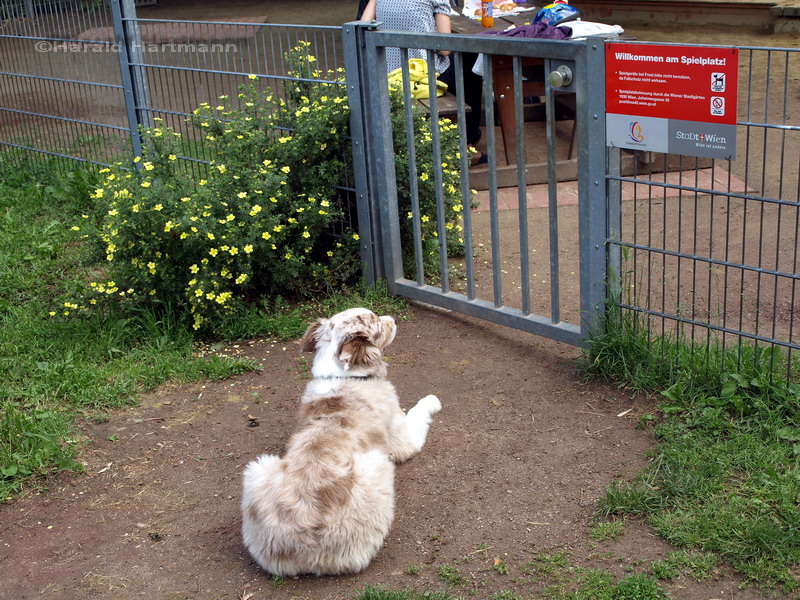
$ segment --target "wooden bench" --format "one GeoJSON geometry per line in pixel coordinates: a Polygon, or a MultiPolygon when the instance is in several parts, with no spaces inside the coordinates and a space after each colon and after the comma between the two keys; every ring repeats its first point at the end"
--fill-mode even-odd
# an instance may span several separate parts
{"type": "MultiPolygon", "coordinates": [[[[444,95],[437,97],[437,107],[439,116],[448,118],[455,120],[458,114],[458,101],[456,96],[449,92],[445,92],[444,95]]],[[[426,99],[418,99],[417,101],[429,115],[430,111],[430,98],[426,99]]],[[[465,112],[471,112],[471,106],[464,104],[465,112]]]]}

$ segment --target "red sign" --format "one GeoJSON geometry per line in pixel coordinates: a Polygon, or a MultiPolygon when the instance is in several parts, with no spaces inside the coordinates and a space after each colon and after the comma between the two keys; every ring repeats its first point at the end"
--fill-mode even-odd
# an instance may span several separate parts
{"type": "Polygon", "coordinates": [[[607,113],[735,125],[737,120],[738,48],[624,43],[607,43],[606,48],[606,109],[607,113]]]}

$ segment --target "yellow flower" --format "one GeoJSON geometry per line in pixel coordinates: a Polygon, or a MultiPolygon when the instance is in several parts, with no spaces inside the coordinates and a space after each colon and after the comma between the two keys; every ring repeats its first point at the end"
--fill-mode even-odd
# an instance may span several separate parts
{"type": "Polygon", "coordinates": [[[285,255],[285,259],[288,260],[292,258],[292,254],[287,252],[285,255]]]}
{"type": "Polygon", "coordinates": [[[248,74],[248,79],[253,80],[257,79],[258,77],[258,76],[254,74],[250,74],[249,76],[248,74]]]}
{"type": "Polygon", "coordinates": [[[247,192],[239,192],[237,195],[238,198],[242,198],[242,199],[247,197],[248,196],[247,192]]]}
{"type": "Polygon", "coordinates": [[[306,229],[304,232],[303,230],[302,237],[305,238],[310,238],[310,234],[306,229]]]}
{"type": "Polygon", "coordinates": [[[237,247],[234,246],[229,249],[229,253],[232,255],[237,255],[239,251],[237,247]]]}
{"type": "Polygon", "coordinates": [[[213,248],[209,250],[209,254],[213,257],[216,257],[218,253],[218,250],[215,248],[213,248]]]}
{"type": "Polygon", "coordinates": [[[209,240],[213,240],[215,239],[215,235],[214,234],[209,232],[208,234],[207,232],[207,236],[209,240]]]}
{"type": "Polygon", "coordinates": [[[170,154],[169,156],[168,154],[168,159],[172,161],[176,160],[177,158],[178,157],[174,154],[170,154]]]}
{"type": "Polygon", "coordinates": [[[159,203],[160,204],[156,204],[153,208],[157,211],[161,211],[163,209],[163,205],[159,203]]]}
{"type": "Polygon", "coordinates": [[[241,274],[236,278],[235,283],[240,284],[244,283],[247,279],[249,277],[245,274],[241,274]]]}
{"type": "Polygon", "coordinates": [[[267,240],[271,238],[272,237],[270,233],[266,232],[263,232],[261,236],[263,239],[267,240]]]}
{"type": "Polygon", "coordinates": [[[253,249],[253,245],[249,244],[246,244],[243,249],[245,253],[250,254],[248,253],[252,253],[253,249]]]}
{"type": "Polygon", "coordinates": [[[259,213],[262,209],[260,205],[254,205],[251,209],[249,213],[250,216],[254,216],[259,213]]]}
{"type": "Polygon", "coordinates": [[[327,207],[330,205],[329,201],[325,200],[322,200],[320,203],[321,206],[323,207],[327,207]]]}
{"type": "Polygon", "coordinates": [[[152,184],[148,181],[145,181],[141,183],[141,187],[145,188],[149,188],[151,185],[152,184]]]}
{"type": "Polygon", "coordinates": [[[352,237],[353,237],[353,239],[357,241],[360,240],[360,236],[356,233],[354,233],[352,237]]]}
{"type": "Polygon", "coordinates": [[[426,173],[424,172],[419,175],[420,180],[425,181],[426,181],[429,179],[429,175],[426,173]]]}
{"type": "Polygon", "coordinates": [[[183,202],[187,202],[191,200],[191,198],[189,197],[182,197],[181,200],[183,202]]]}
{"type": "Polygon", "coordinates": [[[289,173],[290,171],[290,167],[288,166],[284,166],[280,168],[283,173],[289,173]]]}
{"type": "Polygon", "coordinates": [[[146,162],[142,164],[144,165],[145,170],[149,171],[154,169],[154,165],[153,164],[149,162],[146,162]]]}
{"type": "Polygon", "coordinates": [[[192,264],[190,268],[191,273],[195,274],[198,273],[199,269],[199,268],[196,264],[192,264]]]}
{"type": "Polygon", "coordinates": [[[140,156],[136,156],[133,160],[134,163],[137,163],[141,161],[141,157],[140,156]]]}

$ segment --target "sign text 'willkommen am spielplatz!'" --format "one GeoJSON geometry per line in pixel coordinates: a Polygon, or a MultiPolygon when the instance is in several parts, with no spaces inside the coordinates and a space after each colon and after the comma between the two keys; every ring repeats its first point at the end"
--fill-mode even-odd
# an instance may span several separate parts
{"type": "Polygon", "coordinates": [[[607,145],[622,148],[713,158],[734,159],[736,151],[737,96],[738,80],[738,48],[624,43],[607,43],[606,48],[606,81],[607,145]]]}

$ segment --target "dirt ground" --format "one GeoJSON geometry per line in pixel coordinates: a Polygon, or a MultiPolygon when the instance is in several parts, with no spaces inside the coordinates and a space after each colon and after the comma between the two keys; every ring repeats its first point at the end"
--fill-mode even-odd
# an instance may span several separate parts
{"type": "MultiPolygon", "coordinates": [[[[639,416],[653,409],[652,400],[634,397],[607,384],[584,381],[576,363],[578,349],[463,316],[415,307],[413,319],[399,323],[398,337],[386,356],[405,409],[430,392],[439,395],[445,408],[435,419],[424,452],[396,469],[397,509],[393,528],[376,560],[359,577],[310,577],[274,582],[249,559],[241,545],[239,504],[242,466],[261,453],[281,453],[294,422],[298,399],[309,374],[297,342],[250,341],[228,350],[255,359],[264,370],[217,382],[165,387],[142,398],[140,407],[113,413],[107,423],[83,425],[85,475],[63,474],[0,506],[0,597],[11,600],[111,598],[186,599],[345,599],[368,584],[394,588],[445,589],[436,569],[451,564],[466,572],[481,599],[513,587],[525,598],[537,598],[538,584],[524,582],[522,567],[539,553],[566,550],[574,565],[605,568],[621,576],[673,551],[643,523],[627,520],[624,535],[617,541],[593,542],[589,535],[596,501],[614,479],[629,478],[646,466],[653,439],[637,426],[639,416]],[[510,568],[505,576],[492,568],[497,558],[510,568]]],[[[671,597],[687,600],[768,598],[752,588],[740,589],[741,579],[724,569],[707,582],[679,580],[670,584],[671,597]]],[[[139,14],[151,18],[196,18],[195,10],[209,10],[208,18],[230,17],[233,3],[194,3],[192,12],[176,2],[164,2],[139,14]]],[[[797,47],[798,36],[768,36],[729,31],[704,31],[703,42],[797,47]]],[[[697,31],[669,32],[641,28],[628,30],[640,39],[699,42],[697,31]]],[[[340,5],[335,14],[309,9],[302,17],[308,24],[328,24],[343,12],[340,5]]],[[[258,15],[279,3],[242,2],[237,16],[258,15]]],[[[469,597],[470,587],[451,590],[469,597]]]]}
{"type": "MultiPolygon", "coordinates": [[[[198,598],[347,598],[366,584],[433,589],[443,588],[435,571],[441,566],[455,564],[473,578],[482,599],[512,586],[522,567],[539,552],[567,550],[576,564],[602,566],[622,575],[630,567],[663,557],[670,549],[641,524],[629,522],[622,540],[592,546],[588,534],[597,499],[605,486],[618,477],[628,478],[646,465],[651,436],[636,427],[638,417],[652,408],[648,400],[632,398],[608,385],[584,382],[576,365],[577,349],[460,316],[416,307],[413,320],[400,322],[398,338],[388,351],[389,370],[407,409],[427,393],[437,393],[444,404],[422,453],[397,469],[397,517],[382,552],[368,569],[357,577],[299,578],[278,586],[248,558],[240,542],[240,477],[244,464],[261,453],[281,453],[294,421],[298,398],[309,374],[297,342],[278,344],[258,339],[229,350],[256,360],[264,371],[213,383],[166,387],[143,398],[138,408],[113,413],[107,423],[85,426],[85,474],[56,476],[41,492],[30,492],[0,506],[0,597],[9,599],[48,598],[198,598]],[[510,567],[508,575],[499,575],[491,568],[496,557],[510,567]],[[420,574],[407,574],[411,566],[421,566],[420,574]],[[476,553],[482,543],[490,549],[476,553]]],[[[739,591],[736,577],[724,576],[707,583],[678,582],[674,598],[759,598],[755,591],[739,591]]]]}

